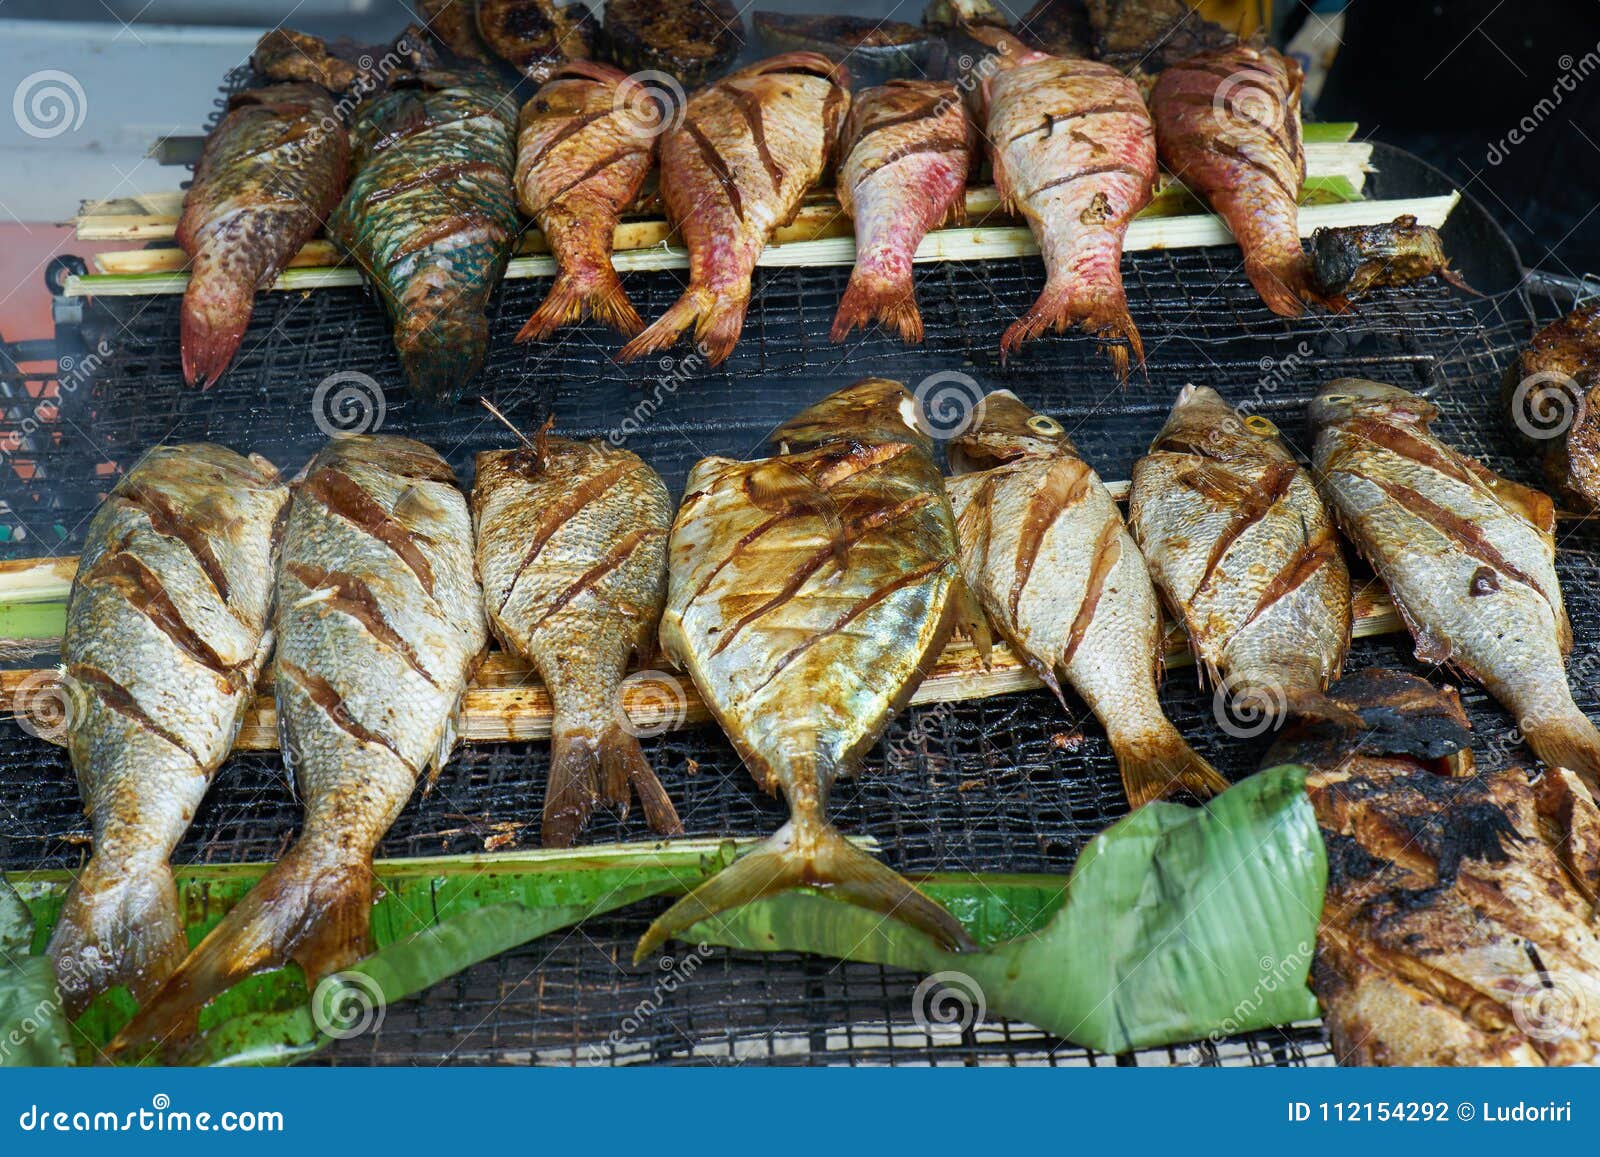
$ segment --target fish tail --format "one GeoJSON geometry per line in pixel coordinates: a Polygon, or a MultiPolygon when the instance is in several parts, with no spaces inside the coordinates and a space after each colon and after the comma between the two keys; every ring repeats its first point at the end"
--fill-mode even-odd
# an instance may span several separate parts
{"type": "Polygon", "coordinates": [[[907,344],[920,344],[924,336],[924,326],[915,300],[913,279],[909,275],[898,277],[858,266],[852,275],[841,301],[830,334],[831,341],[841,343],[855,327],[865,327],[874,320],[897,332],[907,344]]]}
{"type": "MultiPolygon", "coordinates": [[[[1142,367],[1145,361],[1142,339],[1128,309],[1125,295],[1119,286],[1113,291],[1102,285],[1090,285],[1087,293],[1081,281],[1061,279],[1048,282],[1036,302],[1003,333],[1001,340],[1002,360],[1026,342],[1052,329],[1060,333],[1074,324],[1100,338],[1119,338],[1126,341],[1135,361],[1142,367]]],[[[1111,355],[1120,377],[1126,379],[1129,361],[1127,350],[1114,345],[1111,355]]]]}
{"type": "Polygon", "coordinates": [[[637,737],[617,722],[600,739],[601,790],[605,800],[625,809],[632,795],[637,795],[649,826],[660,835],[682,835],[683,825],[666,791],[644,753],[637,737]]]}
{"type": "Polygon", "coordinates": [[[1345,730],[1364,731],[1368,727],[1358,713],[1329,697],[1323,690],[1313,687],[1298,687],[1287,690],[1285,715],[1333,724],[1345,730]]]}
{"type": "Polygon", "coordinates": [[[631,361],[672,346],[690,325],[694,325],[696,337],[710,366],[719,364],[730,355],[740,336],[750,295],[750,287],[747,280],[741,289],[716,290],[692,284],[669,310],[625,346],[619,354],[622,361],[631,361]]]}
{"type": "Polygon", "coordinates": [[[463,312],[462,316],[418,315],[402,319],[395,332],[395,344],[408,385],[417,397],[438,404],[452,404],[481,367],[486,356],[489,334],[487,318],[481,315],[468,315],[463,312]]]}
{"type": "Polygon", "coordinates": [[[209,292],[201,275],[196,273],[182,303],[180,326],[181,365],[186,384],[208,388],[220,378],[232,361],[248,327],[254,302],[251,296],[225,295],[209,292]]]}
{"type": "Polygon", "coordinates": [[[1135,810],[1154,800],[1182,791],[1202,799],[1209,798],[1226,790],[1230,785],[1205,759],[1192,749],[1170,722],[1162,719],[1158,728],[1132,739],[1114,737],[1112,741],[1127,798],[1135,810]]]}
{"type": "Polygon", "coordinates": [[[374,888],[370,859],[352,864],[301,843],[292,848],[204,939],[111,1043],[113,1054],[133,1046],[183,1040],[195,1033],[201,1008],[241,980],[292,961],[300,965],[310,987],[355,963],[366,953],[374,888]]]}
{"type": "Polygon", "coordinates": [[[1526,717],[1519,724],[1530,746],[1544,763],[1566,769],[1580,776],[1593,791],[1600,792],[1600,731],[1574,704],[1570,710],[1538,718],[1526,717]]]}
{"type": "Polygon", "coordinates": [[[589,315],[630,338],[644,330],[644,323],[629,299],[614,269],[607,262],[572,270],[560,270],[546,298],[517,334],[516,342],[545,340],[561,327],[578,322],[589,315]]]}
{"type": "Polygon", "coordinates": [[[553,731],[550,771],[542,813],[541,840],[545,847],[563,848],[572,846],[578,834],[586,827],[600,794],[600,760],[598,748],[591,734],[582,729],[557,727],[553,731]]]}
{"type": "Polygon", "coordinates": [[[1322,302],[1322,296],[1312,287],[1309,261],[1299,249],[1292,253],[1254,253],[1246,256],[1244,264],[1247,277],[1268,308],[1280,316],[1295,318],[1302,315],[1306,301],[1322,302]]]}
{"type": "Polygon", "coordinates": [[[822,888],[846,901],[890,917],[926,934],[944,949],[959,950],[972,948],[972,942],[958,921],[903,877],[850,843],[830,825],[792,821],[761,844],[677,902],[651,925],[636,947],[635,962],[640,962],[667,940],[724,911],[803,886],[822,888]]]}
{"type": "Polygon", "coordinates": [[[164,861],[146,864],[110,863],[101,855],[91,859],[72,884],[48,944],[69,1012],[76,1015],[98,994],[113,986],[123,984],[137,1000],[148,998],[180,965],[188,950],[171,867],[164,861]]]}

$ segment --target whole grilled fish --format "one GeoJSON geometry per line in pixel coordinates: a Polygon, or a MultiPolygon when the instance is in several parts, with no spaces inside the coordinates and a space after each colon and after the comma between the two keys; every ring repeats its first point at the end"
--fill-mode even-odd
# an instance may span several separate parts
{"type": "Polygon", "coordinates": [[[1163,70],[1157,79],[1150,100],[1161,161],[1184,185],[1208,202],[1225,221],[1243,250],[1246,274],[1268,307],[1282,316],[1300,316],[1304,302],[1320,300],[1311,285],[1309,263],[1302,248],[1298,225],[1298,202],[1306,171],[1300,119],[1302,75],[1299,63],[1271,49],[1239,44],[1203,52],[1163,70]]]}
{"type": "Polygon", "coordinates": [[[176,239],[191,261],[190,281],[184,295],[180,325],[183,373],[187,383],[213,383],[229,365],[248,327],[256,291],[269,287],[303,245],[319,231],[342,195],[349,156],[348,135],[326,90],[310,84],[280,84],[243,92],[231,98],[226,116],[207,139],[177,227],[176,239]]]}
{"type": "Polygon", "coordinates": [[[1271,422],[1259,416],[1240,417],[1214,389],[1189,385],[1183,389],[1165,426],[1133,471],[1128,520],[1157,587],[1182,620],[1201,667],[1249,718],[1280,719],[1287,713],[1326,713],[1329,705],[1322,692],[1339,672],[1352,634],[1350,582],[1333,523],[1307,472],[1299,466],[1271,422]]]}
{"type": "Polygon", "coordinates": [[[773,433],[779,455],[748,462],[708,457],[694,467],[671,534],[669,595],[660,633],[666,654],[687,672],[760,786],[788,799],[792,818],[777,834],[688,895],[655,922],[640,942],[636,958],[710,915],[799,885],[815,885],[920,929],[947,947],[969,945],[961,925],[897,874],[849,844],[824,816],[829,790],[838,776],[852,774],[891,716],[910,698],[971,606],[962,586],[950,508],[926,438],[912,426],[915,402],[899,382],[867,379],[819,401],[773,433]]]}
{"type": "Polygon", "coordinates": [[[425,773],[436,775],[453,749],[457,706],[487,642],[481,595],[474,573],[470,514],[449,467],[433,450],[407,438],[365,435],[329,442],[295,484],[279,562],[274,666],[279,730],[285,761],[294,774],[307,817],[298,840],[199,946],[121,1034],[119,1046],[186,1031],[201,1006],[246,976],[296,961],[312,987],[366,954],[373,893],[372,855],[425,773]]]}
{"type": "Polygon", "coordinates": [[[1594,302],[1541,329],[1504,375],[1503,398],[1510,421],[1522,441],[1538,453],[1546,479],[1562,498],[1583,512],[1600,508],[1600,302],[1594,302]]]}
{"type": "Polygon", "coordinates": [[[1229,784],[1185,742],[1163,712],[1156,692],[1164,645],[1159,605],[1142,558],[1103,482],[1079,456],[1057,421],[1027,408],[1009,390],[987,394],[971,427],[950,444],[950,461],[957,474],[947,484],[958,527],[963,571],[995,627],[1059,698],[1063,677],[1088,704],[1107,731],[1130,804],[1136,808],[1180,788],[1204,797],[1225,790],[1229,784]]]}
{"type": "Polygon", "coordinates": [[[634,200],[650,169],[655,144],[650,124],[627,100],[627,76],[609,65],[584,61],[564,65],[521,110],[516,181],[520,204],[541,230],[560,269],[547,297],[518,334],[517,341],[546,339],[560,327],[591,315],[630,337],[645,328],[612,267],[613,235],[622,213],[634,200]]]}
{"type": "Polygon", "coordinates": [[[841,342],[854,327],[876,320],[898,331],[904,341],[914,343],[923,339],[923,326],[914,295],[913,258],[926,232],[946,221],[961,222],[965,217],[964,195],[975,135],[956,85],[942,81],[898,80],[862,92],[854,101],[844,136],[847,152],[839,169],[838,194],[842,208],[855,220],[856,264],[833,324],[831,340],[841,342]]]}
{"type": "Polygon", "coordinates": [[[1572,700],[1563,663],[1573,641],[1554,566],[1554,509],[1548,496],[1501,477],[1437,440],[1427,429],[1438,409],[1424,398],[1385,384],[1349,378],[1328,383],[1311,403],[1310,416],[1315,438],[1314,465],[1321,487],[1342,529],[1382,578],[1416,642],[1416,657],[1424,663],[1447,664],[1481,684],[1516,716],[1522,734],[1541,760],[1579,773],[1594,787],[1600,784],[1600,734],[1572,700]]]}
{"type": "Polygon", "coordinates": [[[488,344],[487,304],[514,247],[518,224],[512,180],[515,155],[515,126],[503,96],[487,74],[427,71],[394,79],[389,90],[365,102],[357,112],[354,129],[355,177],[329,228],[377,288],[393,321],[395,343],[408,384],[423,399],[452,402],[482,365],[488,344]]]}
{"type": "MultiPolygon", "coordinates": [[[[1009,209],[1025,217],[1042,251],[1047,273],[1046,286],[1035,303],[1005,331],[1000,342],[1003,356],[1048,330],[1077,325],[1093,335],[1126,339],[1136,361],[1143,365],[1142,341],[1128,311],[1120,266],[1125,232],[1135,215],[1149,203],[1156,178],[1155,135],[1137,85],[1121,73],[1098,62],[1053,57],[1026,47],[1007,34],[975,29],[998,47],[999,69],[981,84],[987,109],[986,128],[997,190],[1009,209]]],[[[1116,345],[1110,349],[1119,377],[1127,377],[1128,352],[1116,345]]]]}
{"type": "Polygon", "coordinates": [[[661,193],[668,215],[689,249],[690,283],[682,296],[666,313],[622,349],[622,360],[631,360],[671,346],[691,324],[711,366],[726,360],[738,341],[751,293],[751,275],[766,243],[776,229],[791,220],[806,193],[825,170],[849,106],[849,74],[843,67],[816,53],[797,52],[762,60],[696,92],[688,101],[681,124],[663,136],[659,144],[661,193]]]}
{"type": "Polygon", "coordinates": [[[674,508],[661,477],[632,452],[595,443],[549,437],[542,430],[533,446],[479,453],[472,497],[478,564],[489,625],[495,636],[539,671],[553,701],[552,756],[543,816],[543,844],[569,847],[600,797],[624,809],[636,791],[652,828],[664,834],[683,830],[674,809],[627,723],[618,697],[629,655],[652,655],[666,589],[667,543],[674,508]]]}
{"type": "Polygon", "coordinates": [[[194,444],[157,447],[119,482],[91,522],[69,599],[62,651],[64,684],[75,708],[67,744],[92,824],[95,853],[73,882],[49,944],[69,1006],[76,1011],[105,988],[123,983],[137,999],[146,998],[179,964],[188,948],[168,860],[230,748],[272,645],[267,623],[272,601],[272,573],[286,491],[271,464],[214,445],[194,444]]]}

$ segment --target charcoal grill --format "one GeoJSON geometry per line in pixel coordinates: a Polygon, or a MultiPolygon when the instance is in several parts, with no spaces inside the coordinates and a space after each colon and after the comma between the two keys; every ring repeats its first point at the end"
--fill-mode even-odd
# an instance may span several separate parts
{"type": "MultiPolygon", "coordinates": [[[[1000,365],[999,330],[1031,302],[1043,280],[1038,258],[919,267],[918,286],[928,340],[913,350],[875,332],[835,347],[826,336],[848,269],[762,269],[742,343],[724,366],[708,370],[686,346],[645,364],[618,365],[614,337],[588,326],[547,345],[513,346],[512,337],[547,289],[547,280],[507,283],[492,301],[493,345],[479,386],[514,423],[531,431],[553,410],[563,433],[625,439],[680,492],[687,469],[703,454],[750,455],[777,422],[831,389],[871,373],[919,384],[933,374],[965,374],[984,389],[1004,386],[1060,420],[1105,479],[1125,478],[1185,382],[1201,382],[1274,421],[1303,448],[1304,405],[1319,385],[1335,375],[1365,375],[1431,394],[1442,408],[1441,436],[1515,478],[1537,483],[1532,463],[1513,446],[1495,401],[1500,377],[1536,324],[1570,307],[1578,283],[1525,278],[1506,238],[1468,197],[1445,228],[1447,247],[1486,297],[1472,298],[1438,283],[1375,293],[1352,315],[1279,319],[1259,304],[1233,247],[1136,253],[1123,263],[1129,300],[1146,342],[1148,370],[1119,387],[1096,343],[1079,336],[1045,338],[1000,365]]],[[[631,1010],[654,994],[658,965],[630,965],[632,945],[661,904],[647,904],[589,922],[478,966],[390,1010],[380,1030],[321,1053],[319,1064],[433,1062],[883,1064],[1332,1064],[1322,1026],[1310,1024],[1127,1056],[1101,1056],[1025,1026],[989,1019],[960,1034],[938,1035],[912,1020],[913,975],[817,958],[716,951],[635,1030],[621,1032],[631,1010]]],[[[384,429],[436,445],[468,482],[476,451],[510,445],[513,436],[474,405],[439,412],[406,396],[379,306],[359,290],[262,294],[239,358],[221,382],[204,394],[181,386],[176,296],[91,300],[83,323],[107,338],[105,362],[62,395],[59,418],[28,441],[31,475],[1,482],[11,534],[0,555],[73,554],[110,479],[156,441],[214,439],[296,469],[325,439],[312,406],[319,385],[338,372],[366,373],[382,387],[384,429]]],[[[1126,811],[1111,751],[1087,713],[1034,693],[913,709],[894,723],[859,778],[839,785],[832,811],[844,832],[874,837],[899,871],[1068,872],[1085,843],[1126,811]],[[1083,723],[1082,744],[1060,743],[1083,723]]],[[[460,749],[431,795],[414,799],[379,851],[399,857],[481,852],[494,824],[536,824],[548,765],[544,744],[485,744],[460,749]]],[[[66,754],[5,726],[9,740],[0,756],[0,868],[73,867],[86,856],[87,828],[66,754]]],[[[693,836],[763,837],[784,820],[782,803],[761,796],[718,731],[705,726],[644,742],[693,836]]],[[[301,816],[278,757],[246,753],[228,763],[177,854],[179,862],[260,861],[282,853],[301,816]]],[[[1585,710],[1600,710],[1600,554],[1588,524],[1563,523],[1559,568],[1576,633],[1574,694],[1585,710]]],[[[1224,733],[1191,671],[1174,672],[1162,696],[1173,722],[1232,780],[1256,767],[1269,737],[1240,741],[1224,733]]],[[[1379,146],[1372,195],[1400,198],[1449,191],[1443,178],[1410,156],[1379,146]]],[[[680,292],[679,273],[631,274],[627,287],[646,318],[659,315],[680,292]]],[[[1418,669],[1402,635],[1358,641],[1349,665],[1418,669]]],[[[1477,689],[1465,688],[1466,708],[1482,736],[1505,736],[1512,721],[1477,689]]],[[[648,838],[642,819],[600,814],[588,839],[596,843],[648,838]]],[[[1529,756],[1501,741],[1482,754],[1487,767],[1529,756]]],[[[6,398],[8,424],[30,404],[6,398]]]]}

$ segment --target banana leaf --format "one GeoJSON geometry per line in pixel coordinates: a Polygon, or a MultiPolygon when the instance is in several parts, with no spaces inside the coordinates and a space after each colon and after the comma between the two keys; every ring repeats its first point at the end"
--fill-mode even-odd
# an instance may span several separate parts
{"type": "Polygon", "coordinates": [[[55,1066],[72,1063],[73,1054],[68,1023],[50,958],[32,953],[33,916],[15,890],[0,876],[0,1066],[55,1066]]]}

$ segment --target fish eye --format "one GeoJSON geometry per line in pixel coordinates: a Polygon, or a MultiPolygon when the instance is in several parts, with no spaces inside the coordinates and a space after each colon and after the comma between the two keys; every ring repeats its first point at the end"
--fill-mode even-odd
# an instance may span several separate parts
{"type": "Polygon", "coordinates": [[[1244,419],[1245,426],[1253,433],[1264,436],[1276,435],[1278,431],[1275,425],[1269,420],[1259,415],[1251,415],[1244,419]]]}
{"type": "Polygon", "coordinates": [[[1331,394],[1329,395],[1323,395],[1322,400],[1329,403],[1340,404],[1351,402],[1355,400],[1353,395],[1345,394],[1331,394]]]}
{"type": "Polygon", "coordinates": [[[1045,415],[1034,415],[1027,420],[1026,424],[1028,428],[1038,434],[1048,437],[1056,437],[1062,433],[1063,429],[1059,422],[1045,415]]]}

